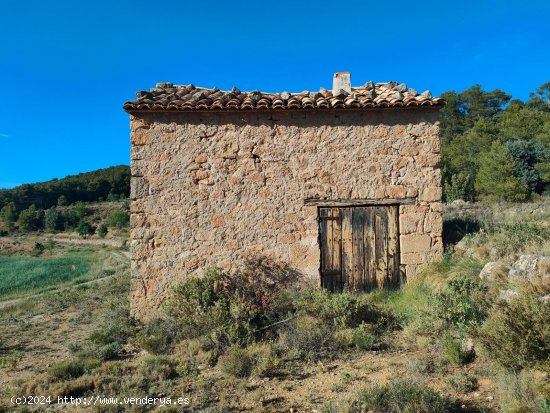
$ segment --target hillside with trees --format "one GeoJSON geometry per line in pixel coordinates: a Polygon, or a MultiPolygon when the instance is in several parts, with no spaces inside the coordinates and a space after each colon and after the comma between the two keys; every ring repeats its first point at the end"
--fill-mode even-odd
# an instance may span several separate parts
{"type": "MultiPolygon", "coordinates": [[[[84,173],[60,179],[54,179],[46,182],[31,184],[25,184],[12,189],[0,190],[0,229],[4,232],[11,232],[17,228],[21,232],[28,232],[44,229],[48,231],[58,231],[75,229],[87,214],[88,209],[85,204],[91,202],[116,201],[128,198],[130,190],[130,170],[128,166],[121,165],[84,173]]],[[[83,222],[80,226],[84,232],[83,222]]]]}
{"type": "Polygon", "coordinates": [[[530,93],[530,98],[524,102],[516,99],[512,100],[510,95],[498,89],[488,92],[476,85],[459,93],[452,90],[441,95],[448,102],[441,114],[442,166],[444,197],[447,202],[457,199],[469,200],[500,201],[527,201],[550,191],[550,81],[530,93]]]}
{"type": "Polygon", "coordinates": [[[11,203],[16,211],[21,211],[33,205],[40,209],[44,210],[56,205],[63,206],[79,202],[93,202],[107,200],[116,200],[128,197],[130,192],[130,167],[125,165],[119,165],[66,177],[38,183],[21,185],[12,189],[0,189],[0,209],[11,203]]]}

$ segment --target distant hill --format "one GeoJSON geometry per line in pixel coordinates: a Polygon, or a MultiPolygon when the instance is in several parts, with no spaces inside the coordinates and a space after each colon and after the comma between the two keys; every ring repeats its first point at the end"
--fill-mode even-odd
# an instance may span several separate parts
{"type": "Polygon", "coordinates": [[[78,201],[89,202],[103,200],[110,198],[128,197],[130,192],[130,168],[126,164],[68,176],[61,179],[54,179],[49,181],[31,184],[24,184],[12,189],[0,189],[0,208],[13,201],[18,211],[25,209],[33,204],[42,209],[46,209],[58,204],[59,197],[63,196],[67,205],[78,201]]]}

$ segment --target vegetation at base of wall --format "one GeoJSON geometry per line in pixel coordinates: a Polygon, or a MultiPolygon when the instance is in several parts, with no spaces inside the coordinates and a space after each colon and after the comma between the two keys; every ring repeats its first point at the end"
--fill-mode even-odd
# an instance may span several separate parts
{"type": "Polygon", "coordinates": [[[157,352],[166,351],[171,343],[166,343],[169,329],[179,335],[172,340],[204,338],[221,355],[229,347],[244,347],[260,342],[278,341],[280,345],[295,357],[310,359],[319,357],[337,348],[334,335],[338,329],[353,328],[352,344],[363,350],[374,348],[380,341],[380,334],[397,326],[392,314],[377,307],[366,295],[348,291],[341,293],[331,293],[323,289],[299,288],[291,287],[288,274],[278,277],[276,283],[272,278],[273,272],[251,273],[230,276],[217,270],[211,270],[202,277],[189,279],[178,286],[165,306],[166,312],[175,325],[168,329],[161,326],[172,322],[155,320],[146,327],[141,343],[157,352]]]}

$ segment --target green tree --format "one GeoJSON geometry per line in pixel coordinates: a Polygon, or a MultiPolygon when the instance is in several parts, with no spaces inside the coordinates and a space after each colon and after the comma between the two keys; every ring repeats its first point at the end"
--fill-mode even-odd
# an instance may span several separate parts
{"type": "Polygon", "coordinates": [[[17,218],[17,213],[15,205],[13,202],[11,202],[7,204],[0,210],[0,215],[4,227],[9,230],[13,228],[13,224],[14,224],[17,218]]]}
{"type": "Polygon", "coordinates": [[[83,218],[91,214],[92,210],[83,202],[79,201],[74,204],[73,212],[74,211],[79,218],[83,218]]]}
{"type": "Polygon", "coordinates": [[[26,232],[40,229],[42,225],[43,211],[39,209],[33,204],[28,208],[20,212],[19,217],[17,222],[20,231],[26,232]]]}
{"type": "Polygon", "coordinates": [[[99,236],[99,237],[104,238],[108,232],[108,227],[104,224],[100,224],[97,229],[96,231],[99,236]]]}
{"type": "Polygon", "coordinates": [[[63,216],[55,206],[45,211],[44,221],[44,225],[46,230],[52,232],[58,230],[63,230],[64,221],[63,216]]]}
{"type": "Polygon", "coordinates": [[[129,214],[125,211],[117,211],[107,217],[107,225],[110,227],[116,227],[121,228],[127,226],[129,223],[129,214]]]}
{"type": "Polygon", "coordinates": [[[445,99],[447,103],[440,113],[440,130],[442,141],[445,144],[451,141],[456,137],[469,131],[479,119],[491,119],[497,114],[502,111],[503,107],[509,102],[511,96],[498,89],[489,92],[483,91],[479,85],[475,85],[459,93],[452,91],[442,93],[441,97],[445,99]]]}
{"type": "Polygon", "coordinates": [[[540,170],[536,168],[536,165],[544,162],[547,158],[547,151],[542,144],[536,142],[521,140],[507,142],[506,146],[510,158],[514,161],[515,167],[515,176],[521,179],[528,187],[531,192],[541,193],[542,191],[543,184],[540,170]]]}
{"type": "Polygon", "coordinates": [[[78,224],[76,229],[78,234],[83,238],[85,238],[89,235],[91,235],[95,232],[91,224],[86,221],[82,219],[81,219],[78,224]]]}
{"type": "Polygon", "coordinates": [[[473,200],[475,194],[473,176],[470,174],[460,172],[456,174],[451,176],[450,181],[444,182],[443,187],[443,194],[446,202],[451,202],[459,199],[467,201],[473,200]]]}
{"type": "Polygon", "coordinates": [[[519,179],[515,175],[515,166],[506,149],[500,142],[496,141],[492,145],[490,151],[481,155],[479,161],[480,165],[475,182],[475,188],[483,200],[488,202],[501,201],[523,201],[527,199],[529,189],[526,183],[519,179]]]}
{"type": "Polygon", "coordinates": [[[530,93],[530,97],[525,104],[528,109],[534,110],[538,110],[546,112],[550,112],[550,82],[546,82],[535,90],[535,92],[530,93]]]}
{"type": "Polygon", "coordinates": [[[68,204],[67,197],[66,199],[65,195],[62,195],[58,197],[57,202],[57,206],[67,206],[68,204]]]}

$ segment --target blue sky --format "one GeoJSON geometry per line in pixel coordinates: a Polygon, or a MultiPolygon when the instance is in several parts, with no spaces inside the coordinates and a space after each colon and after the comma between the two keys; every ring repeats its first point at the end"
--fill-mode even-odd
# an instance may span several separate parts
{"type": "Polygon", "coordinates": [[[550,4],[549,0],[516,2],[508,1],[326,1],[148,1],[136,0],[79,2],[64,0],[0,1],[0,188],[44,180],[129,162],[129,117],[121,108],[123,102],[134,97],[135,92],[165,81],[225,89],[236,85],[242,90],[297,91],[331,87],[333,71],[351,71],[353,85],[393,80],[403,82],[421,91],[429,89],[435,94],[452,89],[459,91],[479,82],[487,91],[499,87],[519,99],[526,99],[530,91],[550,79],[550,4]]]}

